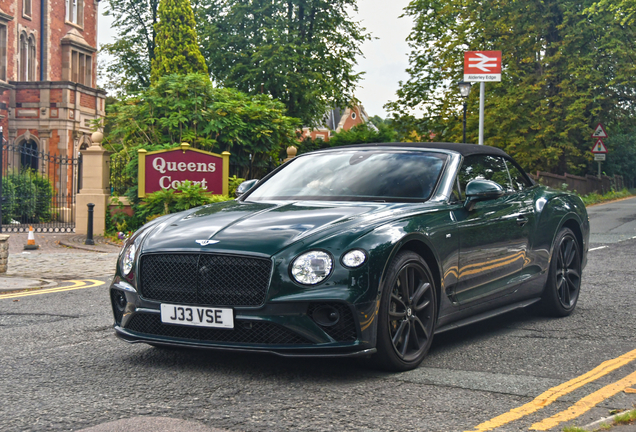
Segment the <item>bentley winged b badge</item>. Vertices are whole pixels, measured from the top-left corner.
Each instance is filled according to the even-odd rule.
[[[219,242],[218,240],[196,240],[196,243],[200,244],[202,246],[206,246],[211,244],[215,244]]]

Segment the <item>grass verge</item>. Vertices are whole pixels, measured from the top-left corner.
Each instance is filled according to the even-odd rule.
[[[604,424],[600,425],[597,429],[594,429],[594,432],[611,430],[613,426],[632,424],[636,423],[636,409],[625,412],[615,417],[614,418],[611,423]],[[574,426],[568,426],[563,428],[563,432],[589,432],[589,430]]]
[[[635,195],[627,189],[624,189],[620,191],[611,191],[605,194],[592,193],[581,197],[585,205],[588,206],[601,203],[630,197]]]

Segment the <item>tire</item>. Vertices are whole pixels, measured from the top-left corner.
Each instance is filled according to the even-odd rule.
[[[569,315],[574,311],[579,297],[581,280],[581,248],[575,235],[569,228],[563,228],[557,233],[550,262],[548,277],[540,302],[533,305],[531,310],[544,315],[556,317],[564,317]]]
[[[416,368],[424,359],[431,345],[437,317],[437,299],[435,283],[428,265],[420,255],[409,251],[399,252],[390,265],[382,289],[377,328],[377,353],[370,358],[373,366],[390,371],[404,371]]]

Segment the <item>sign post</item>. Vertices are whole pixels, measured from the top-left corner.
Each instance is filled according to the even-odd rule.
[[[502,51],[468,51],[464,53],[464,81],[469,82],[480,82],[479,135],[479,145],[484,145],[484,116],[485,94],[485,82],[501,82],[502,56]]]
[[[149,152],[143,149],[139,149],[138,196],[143,199],[147,194],[164,189],[178,189],[185,180],[198,184],[212,194],[219,195],[228,195],[229,159],[230,153],[224,151],[221,155],[191,148],[188,143],[183,143],[178,147],[168,150],[153,151]]]
[[[594,155],[594,160],[598,161],[598,178],[601,179],[601,165],[602,161],[606,160],[606,155],[608,152],[607,148],[601,138],[599,138],[594,145],[591,151]],[[592,135],[592,137],[596,138],[597,134],[601,129],[603,137],[608,137],[604,129],[600,123]]]

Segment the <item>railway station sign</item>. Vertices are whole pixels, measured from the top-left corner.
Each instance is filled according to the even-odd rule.
[[[138,196],[142,198],[151,193],[161,190],[178,189],[184,181],[190,181],[200,186],[215,195],[228,195],[229,160],[230,152],[218,154],[190,148],[189,144],[183,143],[178,147],[167,150],[153,151],[149,152],[143,149],[138,150],[139,159],[138,182]]]
[[[468,51],[464,53],[464,81],[469,82],[501,82],[502,58],[502,51]]]

